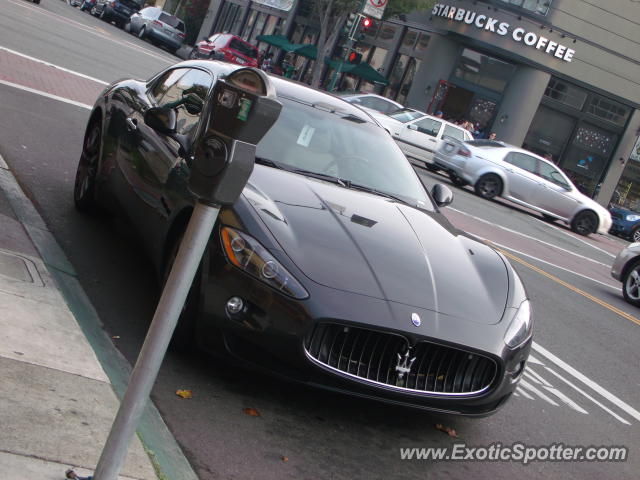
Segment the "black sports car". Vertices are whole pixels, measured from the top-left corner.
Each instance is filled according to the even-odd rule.
[[[204,350],[225,355],[297,381],[345,393],[439,411],[473,415],[492,413],[509,398],[524,370],[531,343],[532,318],[523,285],[506,259],[492,248],[453,227],[438,209],[453,199],[447,187],[437,184],[429,194],[395,143],[366,112],[338,98],[285,79],[272,77],[283,109],[277,122],[258,145],[255,169],[243,193],[233,207],[223,208],[172,341],[178,347],[195,342]],[[74,191],[76,206],[85,213],[105,209],[126,214],[137,230],[162,279],[172,260],[195,201],[187,187],[193,139],[202,128],[199,115],[215,81],[239,67],[215,61],[188,61],[170,67],[147,82],[126,79],[109,86],[98,98],[88,123]],[[152,128],[149,112],[159,105],[176,109],[177,130],[162,133]]]

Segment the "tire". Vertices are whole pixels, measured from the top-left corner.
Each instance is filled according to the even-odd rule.
[[[106,12],[106,9],[103,7],[102,11],[100,12],[99,17],[100,19],[106,22],[109,22],[109,19]]]
[[[469,183],[454,173],[453,172],[449,172],[449,177],[453,185],[457,186],[458,187],[463,187],[467,185]]]
[[[580,235],[586,236],[596,231],[598,226],[598,218],[595,212],[588,210],[584,210],[575,215],[571,223],[571,230]]]
[[[475,193],[483,198],[488,199],[492,199],[502,193],[503,183],[500,177],[495,174],[490,173],[482,176],[476,183],[474,187]]]
[[[181,312],[169,346],[172,351],[188,351],[194,346],[195,328],[197,316],[201,282],[200,277],[200,267],[197,271]],[[171,269],[176,258],[183,235],[182,233],[173,242],[165,263],[162,279],[162,288],[166,285]]]
[[[624,299],[629,303],[635,306],[640,306],[640,259],[636,259],[626,270],[622,278],[622,291]]]
[[[140,29],[137,35],[138,37],[139,38],[143,40],[146,38],[146,27],[143,25]]]
[[[630,236],[629,236],[631,241],[634,242],[640,242],[640,224],[632,229]]]
[[[189,59],[198,59],[199,57],[197,49],[197,47],[194,47],[191,51],[189,55]]]
[[[74,185],[74,201],[76,209],[81,212],[88,214],[95,214],[99,212],[99,208],[96,198],[96,185],[101,145],[101,121],[93,121],[90,125],[83,141],[83,147],[76,174]]]

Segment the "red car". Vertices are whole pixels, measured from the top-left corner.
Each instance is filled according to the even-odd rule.
[[[215,34],[207,39],[202,40],[196,44],[191,53],[190,58],[217,59],[240,65],[251,67],[259,67],[258,59],[259,55],[258,48],[235,35],[229,34]]]

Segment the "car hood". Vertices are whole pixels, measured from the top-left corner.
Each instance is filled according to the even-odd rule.
[[[430,310],[443,314],[487,324],[499,323],[504,311],[509,287],[507,268],[502,259],[493,249],[457,230],[439,212],[426,212],[380,196],[349,189],[331,183],[256,164],[254,172],[243,194],[253,206],[283,251],[308,279],[324,286]]]

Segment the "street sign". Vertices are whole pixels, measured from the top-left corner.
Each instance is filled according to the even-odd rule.
[[[365,15],[370,16],[379,20],[382,19],[388,0],[366,0],[363,9],[362,13]]]

